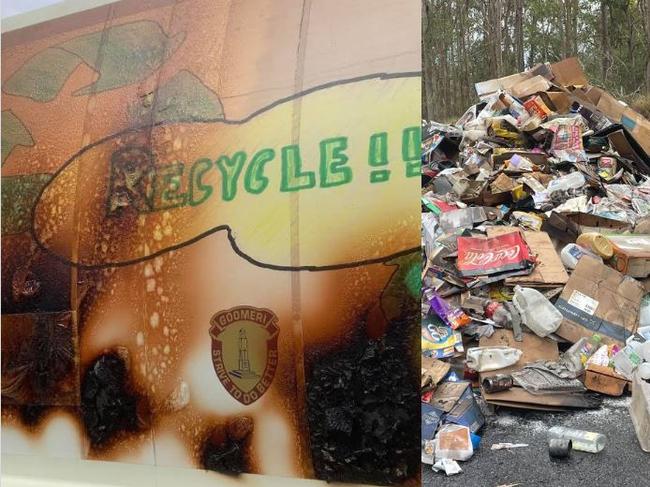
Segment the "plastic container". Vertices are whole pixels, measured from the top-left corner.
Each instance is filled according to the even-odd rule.
[[[562,315],[549,300],[538,291],[531,288],[524,288],[520,286],[515,286],[515,293],[512,300],[514,304],[521,316],[523,323],[537,335],[544,338],[558,329],[563,319]]]
[[[588,255],[598,260],[602,263],[603,261],[601,257],[588,249],[573,243],[570,243],[563,248],[560,254],[561,260],[564,266],[569,269],[575,269],[578,262],[584,255]]]
[[[614,355],[613,360],[615,371],[626,378],[631,379],[634,372],[641,363],[642,362],[641,358],[637,353],[633,346],[628,344]]]
[[[479,372],[483,372],[496,370],[513,365],[519,361],[523,353],[522,351],[515,348],[503,346],[495,346],[493,347],[477,347],[469,348],[466,353],[466,363],[468,367]]]
[[[584,337],[581,338],[564,353],[563,357],[563,361],[578,375],[583,372],[587,361],[600,347],[602,339],[599,335],[595,334],[588,339]]]
[[[650,383],[643,381],[637,372],[634,378],[632,390],[632,399],[629,408],[630,415],[641,447],[645,452],[650,452]]]
[[[613,245],[606,237],[599,233],[595,232],[582,233],[577,239],[575,243],[590,250],[604,259],[610,259],[614,253],[614,249]]]
[[[581,188],[586,184],[586,180],[583,174],[579,171],[575,171],[551,181],[550,182],[547,187],[548,194],[558,191],[565,191],[571,189],[577,189]]]
[[[650,326],[650,293],[645,295],[642,299],[641,304],[639,318],[639,327],[645,327]]]
[[[549,433],[549,439],[558,439],[571,440],[573,449],[586,452],[595,453],[602,451],[606,443],[606,439],[605,435],[599,433],[573,429],[559,426],[550,428]]]

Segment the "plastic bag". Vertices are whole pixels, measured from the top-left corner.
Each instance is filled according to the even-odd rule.
[[[472,457],[474,451],[469,428],[465,426],[453,424],[445,424],[439,430],[435,439],[435,457],[436,461],[444,459],[456,460],[461,461],[465,461]]]

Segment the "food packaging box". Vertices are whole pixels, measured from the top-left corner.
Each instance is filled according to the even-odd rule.
[[[586,370],[584,383],[586,388],[593,391],[612,396],[618,396],[622,395],[628,382],[626,378],[616,373],[613,368],[594,364],[588,364]]]
[[[650,274],[650,235],[612,235],[607,237],[614,245],[614,255],[612,259],[613,266],[621,273],[637,278],[647,278]]]

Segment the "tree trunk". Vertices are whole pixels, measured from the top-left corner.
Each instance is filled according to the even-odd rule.
[[[601,0],[600,7],[600,18],[602,59],[601,66],[601,77],[603,86],[607,85],[607,80],[611,63],[611,56],[609,36],[609,24],[607,3],[606,0]]]
[[[525,66],[524,55],[524,45],[523,22],[523,10],[524,12],[523,0],[515,0],[515,64],[516,70],[520,72],[524,70]]]

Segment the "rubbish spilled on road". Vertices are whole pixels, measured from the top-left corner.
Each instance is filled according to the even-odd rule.
[[[523,73],[475,84],[480,103],[471,106],[454,125],[423,121],[422,188],[422,244],[423,248],[422,301],[422,461],[451,476],[462,471],[457,462],[467,461],[478,450],[487,415],[499,406],[546,411],[565,411],[600,408],[604,395],[617,396],[632,392],[630,415],[642,449],[650,452],[650,122],[598,87],[589,84],[576,57],[553,64],[538,65]],[[605,449],[606,439],[601,433],[567,429],[559,425],[549,429],[549,455],[554,458],[568,458],[573,450],[597,453]],[[493,443],[491,450],[527,447],[527,443]]]

